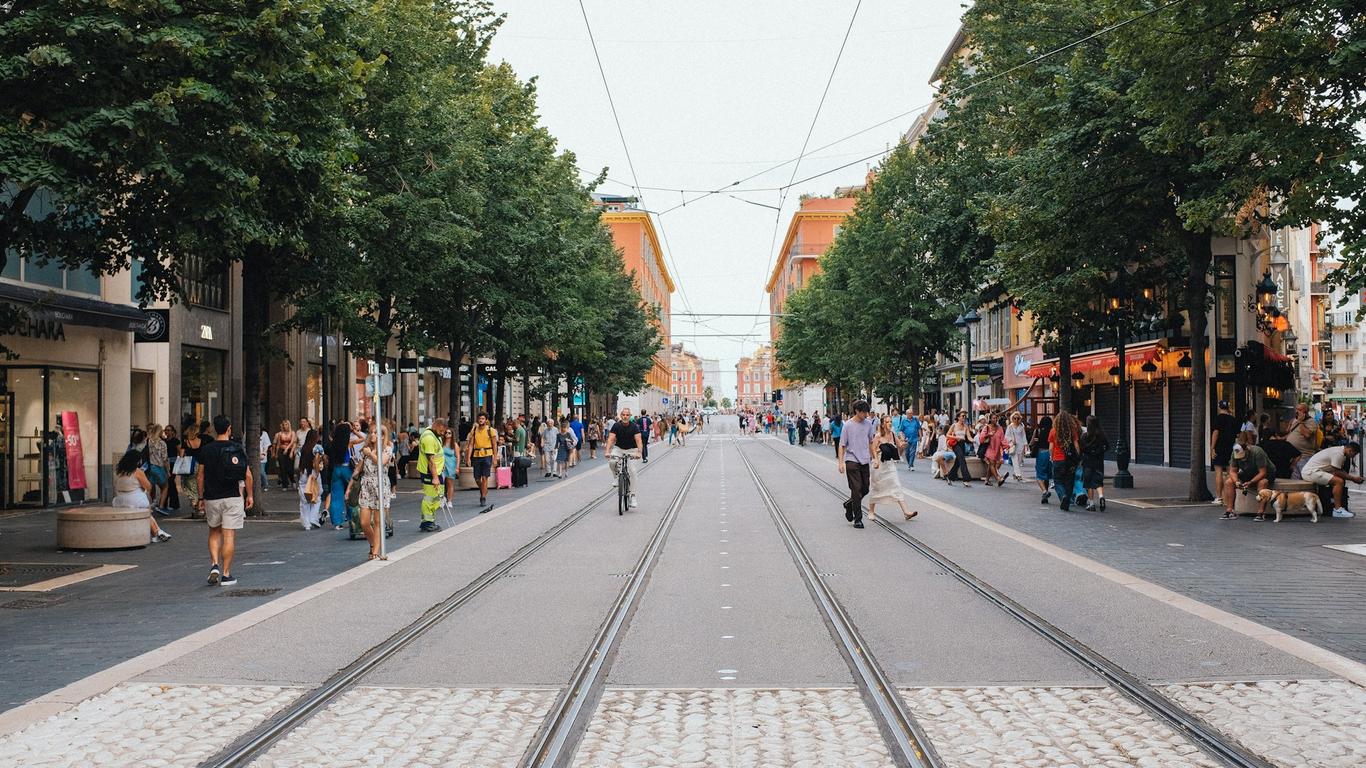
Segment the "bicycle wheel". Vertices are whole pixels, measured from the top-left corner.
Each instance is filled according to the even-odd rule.
[[[629,502],[630,485],[630,480],[623,463],[618,479],[619,499],[619,515],[623,515]]]

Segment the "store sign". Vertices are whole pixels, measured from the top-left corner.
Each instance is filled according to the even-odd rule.
[[[134,343],[160,343],[169,341],[170,309],[146,309],[146,319],[143,325],[134,331]]]
[[[23,337],[52,341],[65,341],[64,324],[58,320],[35,318],[30,318],[26,320],[21,320],[15,330],[16,334]]]
[[[1016,376],[1024,376],[1034,362],[1031,357],[1022,353],[1016,354],[1013,367],[1013,371]]]
[[[66,487],[71,490],[82,490],[86,488],[86,478],[84,472],[84,456],[77,413],[73,411],[62,411],[60,415],[60,419],[66,456],[68,482]]]
[[[200,340],[213,340],[213,328],[209,325],[200,325]]]

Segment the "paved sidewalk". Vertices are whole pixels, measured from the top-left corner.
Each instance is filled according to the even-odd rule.
[[[207,530],[202,520],[158,518],[173,540],[142,549],[105,552],[61,552],[54,550],[56,511],[50,510],[0,517],[0,562],[134,565],[137,567],[46,592],[0,591],[0,669],[4,669],[4,685],[0,685],[0,713],[62,686],[365,562],[367,549],[363,538],[348,541],[347,532],[328,529],[303,531],[295,517],[286,519],[290,509],[298,510],[295,492],[267,491],[272,519],[250,518],[238,539],[234,570],[240,582],[232,588],[209,588],[205,581],[208,565]],[[424,538],[418,530],[421,487],[416,480],[400,480],[394,516],[396,533],[387,542],[392,552]],[[490,501],[501,505],[549,487],[555,480],[543,480],[533,468],[528,487],[490,492]],[[478,498],[474,490],[456,495],[455,523],[478,516]],[[581,464],[585,471],[602,462]]]
[[[1366,544],[1366,517],[1344,520],[1321,516],[1316,525],[1305,516],[1287,517],[1282,523],[1254,522],[1248,515],[1232,521],[1219,520],[1220,508],[1209,504],[1147,510],[1115,502],[1125,498],[1169,498],[1185,496],[1187,470],[1131,464],[1135,489],[1105,489],[1110,501],[1108,512],[1059,511],[1054,497],[1048,506],[1040,504],[1031,460],[1026,461],[1026,482],[1010,481],[1001,489],[976,482],[969,489],[932,479],[932,462],[919,458],[915,472],[901,467],[905,487],[1222,609],[1282,631],[1358,661],[1366,661],[1366,556],[1327,548],[1331,545]],[[808,446],[808,450],[834,461],[831,446]]]

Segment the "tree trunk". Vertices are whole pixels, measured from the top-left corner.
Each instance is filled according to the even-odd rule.
[[[447,345],[448,354],[450,358],[451,374],[449,381],[448,404],[448,412],[446,416],[451,429],[455,430],[459,436],[459,421],[461,414],[460,404],[462,375],[460,371],[461,361],[464,355],[463,346],[458,340],[448,340]]]
[[[923,389],[921,385],[921,379],[922,373],[921,366],[921,362],[918,350],[912,348],[911,365],[911,404],[914,412],[918,414],[922,412],[922,395]]]
[[[1206,308],[1209,291],[1207,276],[1212,263],[1211,237],[1209,232],[1183,234],[1189,267],[1185,293],[1186,310],[1189,318],[1192,391],[1192,419],[1190,435],[1191,447],[1191,461],[1188,484],[1188,501],[1203,502],[1213,498],[1206,481],[1206,450],[1205,437],[1209,386],[1206,359],[1208,341]]]
[[[240,436],[249,460],[249,466],[258,472],[261,465],[259,437],[265,422],[265,408],[268,394],[265,390],[269,377],[263,374],[262,368],[266,362],[266,348],[269,342],[265,335],[269,319],[270,295],[269,282],[262,273],[265,265],[265,255],[255,249],[242,260],[242,277],[243,389],[242,404],[243,410]],[[260,492],[264,477],[255,477],[252,514],[264,514],[268,511],[264,494]]]

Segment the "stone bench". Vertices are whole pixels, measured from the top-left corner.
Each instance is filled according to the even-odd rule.
[[[1316,492],[1316,486],[1311,482],[1300,480],[1278,478],[1272,488],[1273,491],[1289,493],[1304,492]],[[1254,493],[1245,494],[1239,492],[1235,494],[1234,505],[1234,512],[1238,515],[1258,513],[1260,505]],[[1284,511],[1284,515],[1299,514],[1309,515],[1308,510],[1301,505],[1297,504]],[[1269,501],[1265,512],[1269,515],[1274,515],[1274,509]]]
[[[62,509],[57,512],[57,545],[58,549],[81,550],[141,548],[149,545],[150,535],[149,510],[90,505]]]

